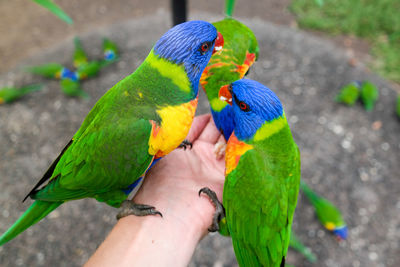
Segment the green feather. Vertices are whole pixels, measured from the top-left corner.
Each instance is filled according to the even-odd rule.
[[[398,94],[397,99],[396,109],[396,113],[399,119],[400,117],[400,94]]]
[[[71,79],[64,79],[60,81],[60,85],[61,89],[67,96],[76,97],[89,98],[89,95],[81,89],[79,82],[70,80]]]
[[[74,40],[74,44],[75,48],[73,56],[73,63],[76,68],[78,68],[88,63],[88,58],[84,50],[83,49],[82,44],[79,38],[75,36]]]
[[[318,218],[322,225],[326,228],[328,224],[333,224],[334,227],[342,227],[346,225],[346,224],[338,208],[326,199],[320,196],[315,192],[303,181],[301,181],[300,187],[302,191],[311,203],[315,210]],[[332,230],[333,229],[327,229]]]
[[[244,142],[254,147],[242,155],[236,168],[227,175],[224,186],[223,197],[223,204],[226,210],[226,220],[233,243],[236,256],[240,266],[279,266],[286,256],[290,237],[290,230],[297,201],[300,176],[300,157],[298,148],[294,141],[289,128],[285,119],[285,126],[280,130],[267,138],[256,141],[249,140]]]
[[[218,94],[219,90],[222,86],[243,78],[244,73],[242,74],[237,71],[237,66],[243,65],[246,58],[246,53],[254,53],[257,59],[259,49],[257,40],[253,32],[244,24],[232,18],[226,18],[222,20],[214,23],[213,24],[224,37],[224,47],[220,53],[216,53],[212,56],[210,61],[207,66],[208,71],[203,73],[201,83],[213,110],[219,111],[225,107],[227,103],[219,99]],[[218,65],[218,63],[223,63],[222,65]]]
[[[360,94],[360,90],[357,84],[353,82],[343,87],[337,95],[335,99],[337,102],[345,104],[349,106],[353,106],[358,99]]]
[[[33,1],[46,8],[55,15],[68,24],[73,24],[73,20],[56,4],[53,1],[49,0],[33,0]]]
[[[38,222],[52,211],[62,204],[64,202],[53,202],[35,201],[25,212],[0,238],[0,246],[4,244],[12,239],[32,225]]]
[[[63,68],[64,67],[60,64],[56,63],[49,63],[45,64],[36,66],[33,66],[25,68],[25,70],[31,73],[42,76],[48,78],[60,78],[61,72]]]
[[[290,248],[291,248],[297,251],[303,255],[306,259],[312,263],[316,262],[316,255],[312,252],[310,248],[306,247],[294,233],[292,230],[290,237],[290,242],[289,244]]]
[[[226,0],[225,7],[225,13],[227,17],[232,17],[233,15],[234,8],[235,4],[235,0]]]
[[[161,124],[161,119],[157,112],[159,108],[187,103],[195,99],[194,92],[190,83],[185,83],[183,78],[189,81],[183,65],[177,65],[166,60],[160,58],[151,51],[149,55],[136,71],[119,82],[101,97],[89,113],[79,129],[74,136],[41,179],[28,195],[36,200],[32,206],[2,237],[1,245],[10,240],[30,226],[40,220],[62,203],[71,200],[90,197],[118,208],[128,196],[122,191],[144,174],[155,156],[149,153],[149,140],[152,128],[151,121]],[[178,82],[175,77],[180,77]]]
[[[363,101],[365,110],[370,111],[374,108],[375,102],[378,100],[379,96],[379,92],[377,87],[372,83],[368,81],[365,81],[362,83],[360,96],[362,101]]]
[[[5,103],[11,103],[17,100],[25,95],[35,91],[41,90],[42,86],[41,84],[34,84],[32,85],[25,86],[20,88],[10,87],[1,88],[0,91],[0,104]]]

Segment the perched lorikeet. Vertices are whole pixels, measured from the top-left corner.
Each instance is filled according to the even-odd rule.
[[[345,104],[349,106],[353,106],[358,99],[360,94],[361,82],[357,81],[355,81],[343,87],[337,95],[335,99],[337,102]]]
[[[364,105],[365,110],[370,111],[374,108],[375,102],[378,100],[379,96],[379,92],[377,87],[372,83],[368,81],[363,81],[363,82],[361,86],[361,91],[360,96],[362,101]]]
[[[326,199],[320,196],[309,187],[305,182],[301,181],[300,187],[313,206],[316,212],[318,218],[321,223],[326,229],[330,231],[340,240],[344,240],[347,238],[348,230],[345,222],[340,212],[336,206]]]
[[[293,230],[291,232],[289,245],[290,247],[291,248],[297,251],[303,255],[309,261],[313,263],[316,262],[316,257],[314,253],[309,249],[311,248],[306,247],[295,234]]]
[[[77,80],[77,78],[76,73],[58,63],[46,63],[46,64],[35,66],[27,67],[26,70],[27,71],[34,74],[42,76],[46,78],[64,79],[68,78],[72,80]]]
[[[206,94],[209,101],[212,115],[217,128],[222,132],[227,141],[233,130],[232,107],[218,97],[218,93],[222,85],[229,84],[244,77],[248,70],[258,57],[259,50],[258,43],[254,34],[246,25],[230,17],[232,15],[233,5],[232,1],[227,1],[226,14],[226,18],[213,24],[224,37],[224,50],[213,55],[203,73],[200,82]]]
[[[280,101],[276,95],[266,87],[255,81],[246,79],[242,79],[222,87],[219,94],[232,106],[234,123],[234,130],[227,144],[225,160],[226,164],[226,176],[223,193],[223,206],[227,215],[217,224],[220,214],[215,215],[214,224],[210,230],[216,230],[220,227],[220,233],[227,233],[231,236],[236,257],[240,266],[284,266],[285,259],[290,241],[291,227],[298,196],[300,177],[300,156],[298,147],[294,141]],[[216,205],[218,211],[223,209],[217,199],[207,192],[211,190],[203,188],[200,192],[206,193]]]
[[[60,81],[60,85],[62,92],[68,96],[75,97],[77,97],[88,98],[89,96],[86,92],[82,90],[80,85],[79,81],[74,81],[70,79],[64,79]]]
[[[25,95],[30,93],[34,91],[40,90],[43,86],[40,84],[32,84],[34,85],[30,85],[19,88],[11,87],[5,87],[0,89],[0,104],[7,103],[11,103],[17,100]]]
[[[109,39],[108,38],[104,38],[103,41],[103,46],[104,60],[109,61],[114,61],[118,59],[118,48],[116,44]]]
[[[77,37],[75,37],[74,40],[74,44],[75,48],[73,56],[73,63],[75,68],[78,68],[82,66],[83,65],[88,63],[88,58],[84,50],[83,49],[80,39]]]
[[[159,39],[142,64],[131,74],[112,87],[94,106],[76,133],[38,183],[26,196],[36,200],[30,207],[0,239],[0,245],[4,244],[41,219],[66,201],[90,197],[118,208],[123,204],[122,217],[130,214],[141,215],[160,214],[155,208],[147,205],[136,204],[131,201],[124,201],[155,159],[162,157],[177,147],[185,138],[191,125],[197,105],[198,87],[201,74],[208,62],[215,46],[219,46],[215,39],[220,35],[212,24],[202,21],[192,21],[177,25],[169,30]]]
[[[108,64],[104,61],[98,61],[94,60],[82,65],[77,69],[76,73],[78,80],[85,80],[85,79],[93,77],[97,75],[101,69],[102,68]]]
[[[400,117],[400,94],[398,94],[397,99],[396,109],[396,113],[399,119]]]

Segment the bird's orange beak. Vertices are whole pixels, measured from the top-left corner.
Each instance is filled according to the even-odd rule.
[[[232,95],[230,91],[230,84],[229,84],[221,87],[219,93],[219,99],[223,101],[225,101],[230,105],[232,105]]]
[[[216,37],[213,53],[211,54],[215,54],[214,53],[222,51],[223,46],[224,44],[224,40],[223,36],[219,31],[217,37],[217,39]]]

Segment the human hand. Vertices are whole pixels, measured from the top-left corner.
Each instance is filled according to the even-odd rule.
[[[127,216],[119,220],[117,224],[109,235],[85,266],[144,266],[187,266],[198,243],[207,233],[207,229],[211,224],[215,209],[206,195],[199,196],[198,193],[201,188],[208,187],[216,192],[221,201],[222,195],[225,168],[223,159],[217,160],[214,151],[215,143],[223,141],[223,137],[216,128],[210,114],[195,117],[190,131],[187,138],[193,145],[192,149],[176,149],[153,166],[147,174],[143,184],[133,200],[137,203],[152,205],[163,214],[162,218],[157,215],[153,215],[141,217],[135,216]]]
[[[135,203],[151,204],[167,218],[174,215],[181,223],[190,224],[198,224],[198,228],[202,230],[203,235],[207,233],[207,229],[211,224],[211,219],[215,210],[211,204],[208,198],[203,195],[198,196],[199,190],[204,187],[208,187],[216,192],[221,200],[224,180],[224,169],[225,171],[224,158],[217,160],[214,151],[215,144],[225,140],[217,129],[210,114],[200,116],[195,117],[190,131],[187,138],[193,145],[192,149],[176,149],[161,160],[149,171],[141,188],[134,198]]]

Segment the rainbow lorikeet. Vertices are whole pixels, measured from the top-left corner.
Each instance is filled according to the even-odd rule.
[[[103,67],[107,65],[107,62],[102,60],[98,61],[96,60],[94,60],[80,66],[76,71],[76,75],[78,79],[79,80],[83,80],[96,76]]]
[[[309,187],[305,182],[301,181],[300,187],[313,206],[316,212],[317,216],[319,220],[326,229],[330,231],[340,240],[345,240],[348,234],[348,230],[345,222],[338,208],[326,199],[320,196]]]
[[[209,101],[212,115],[217,128],[222,132],[227,141],[230,136],[234,127],[231,112],[232,107],[218,97],[218,93],[222,85],[229,84],[244,77],[248,70],[258,57],[259,50],[258,43],[254,34],[247,26],[231,17],[233,8],[233,1],[227,1],[226,11],[227,17],[224,19],[213,24],[224,37],[224,50],[213,55],[203,73],[200,82],[206,94]]]
[[[118,59],[118,46],[108,38],[103,38],[103,46],[104,60],[109,61],[114,61]]]
[[[72,97],[77,97],[88,98],[89,96],[86,92],[82,90],[80,85],[79,81],[74,81],[70,79],[63,79],[60,81],[60,85],[61,89],[65,95]]]
[[[10,87],[5,87],[0,89],[0,104],[7,103],[11,103],[19,99],[25,95],[31,93],[31,92],[40,90],[43,86],[40,84],[34,84],[32,85],[24,86],[20,88]]]
[[[358,99],[360,94],[361,82],[357,81],[355,81],[343,87],[337,95],[336,95],[335,99],[337,102],[345,104],[349,106],[353,106]]]
[[[136,204],[131,201],[125,201],[128,195],[155,160],[167,154],[177,147],[185,138],[191,125],[197,105],[199,79],[213,52],[214,46],[221,46],[216,40],[220,35],[212,24],[204,21],[192,21],[177,25],[169,30],[159,39],[142,64],[131,74],[112,87],[94,106],[76,133],[41,179],[26,196],[35,200],[25,213],[0,238],[0,245],[4,244],[35,223],[39,221],[56,208],[67,201],[89,197],[116,207],[123,205],[122,217],[130,214],[141,215],[160,214],[155,208],[147,205]]]
[[[236,257],[240,266],[284,266],[286,254],[288,249],[294,212],[296,207],[300,180],[300,155],[298,147],[294,141],[280,101],[276,95],[266,87],[254,80],[242,79],[222,87],[219,93],[232,107],[234,130],[227,143],[225,159],[226,163],[225,180],[223,194],[223,207],[214,194],[209,194],[210,189],[201,189],[200,193],[205,192],[217,206],[217,212],[214,216],[214,222],[210,230],[216,230],[220,229],[220,233],[231,235]]]
[[[47,63],[42,65],[27,67],[25,70],[29,72],[36,75],[39,75],[46,78],[63,79],[70,78],[68,79],[75,80],[76,82],[77,78],[76,73],[58,63]]]
[[[79,68],[79,67],[88,63],[88,57],[82,46],[82,44],[79,38],[75,36],[74,41],[74,46],[75,48],[73,56],[73,64],[75,68]]]
[[[364,105],[365,110],[370,111],[374,108],[375,102],[378,100],[379,96],[379,92],[377,87],[372,83],[368,81],[363,81],[361,86],[361,90],[360,95],[362,101]]]
[[[399,119],[400,117],[400,94],[398,94],[397,98],[396,109],[396,113]]]

